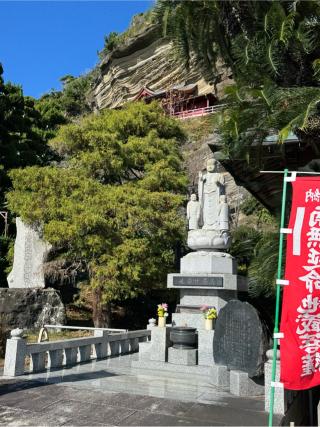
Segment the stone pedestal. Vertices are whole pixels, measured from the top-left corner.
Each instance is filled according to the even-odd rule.
[[[23,330],[18,329],[11,331],[11,338],[7,340],[4,369],[3,376],[15,376],[24,374],[25,357],[26,349],[26,341],[22,337]]]
[[[269,413],[270,407],[270,393],[272,377],[272,368],[273,354],[273,350],[268,350],[267,355],[268,361],[264,364],[265,380],[265,411]],[[273,410],[275,414],[285,414],[287,410],[287,394],[284,388],[276,387],[274,391],[274,405]],[[280,351],[277,351],[276,372],[275,382],[280,382]]]
[[[180,303],[178,307],[177,312],[172,315],[172,319],[174,326],[188,326],[195,327],[199,330],[204,329],[203,315],[199,309],[204,304],[216,308],[218,313],[230,300],[236,299],[239,291],[247,291],[247,282],[245,278],[236,274],[237,268],[236,260],[228,254],[210,251],[199,251],[188,254],[181,259],[181,273],[171,274],[168,275],[167,284],[168,288],[176,288],[180,289]]]
[[[213,365],[212,370],[212,381],[213,385],[221,387],[225,387],[229,388],[230,386],[230,372],[227,367],[228,366],[220,365]]]
[[[197,364],[197,350],[195,349],[178,349],[171,347],[168,350],[168,362],[172,364],[181,365],[186,365],[188,366]]]
[[[188,274],[193,274],[196,272],[203,274],[213,274],[217,272],[222,273],[233,274],[237,274],[237,263],[235,259],[228,254],[218,252],[204,251],[198,251],[196,252],[192,252],[188,254],[181,259],[181,273]]]
[[[247,372],[232,370],[230,372],[230,393],[234,395],[242,397],[247,396],[255,396],[264,394],[264,384],[262,379],[256,381],[250,378],[249,377]]]
[[[151,327],[151,341],[149,342],[139,344],[139,358],[142,360],[147,360],[165,362],[168,360],[168,348],[171,344],[170,339],[170,335],[171,327],[166,327],[162,328],[156,327]]]

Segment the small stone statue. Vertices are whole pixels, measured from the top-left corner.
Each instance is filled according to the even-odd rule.
[[[224,176],[220,173],[216,172],[217,161],[214,159],[208,159],[205,173],[199,172],[199,199],[202,210],[203,229],[212,230],[220,230],[219,221],[220,199],[220,195],[224,193]]]
[[[196,194],[191,194],[190,200],[187,205],[187,217],[189,224],[189,230],[194,230],[199,229],[199,224],[201,212],[200,204],[197,200],[197,198]]]
[[[219,222],[220,230],[223,231],[228,231],[229,229],[229,207],[227,202],[227,198],[225,195],[221,195],[223,196],[220,196],[219,218]]]

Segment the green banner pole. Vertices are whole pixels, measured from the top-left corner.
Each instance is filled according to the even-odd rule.
[[[284,169],[283,183],[282,202],[281,209],[280,228],[279,245],[278,262],[277,275],[277,279],[281,279],[282,273],[283,244],[284,240],[284,234],[280,232],[283,227],[284,229],[285,213],[286,203],[287,181],[288,169]],[[276,287],[276,300],[275,315],[274,334],[279,333],[279,317],[280,309],[281,285],[277,284]],[[272,370],[271,381],[275,382],[276,373],[276,369],[278,338],[274,338],[273,343],[273,351]],[[275,391],[273,385],[271,385],[270,392],[270,399],[269,420],[268,427],[272,427],[273,423],[274,396]]]

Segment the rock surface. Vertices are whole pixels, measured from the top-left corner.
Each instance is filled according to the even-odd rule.
[[[102,60],[99,66],[100,74],[92,93],[91,100],[93,109],[98,110],[106,108],[115,108],[132,99],[138,94],[141,88],[146,86],[154,91],[161,90],[167,90],[175,84],[197,84],[199,95],[211,92],[220,97],[223,87],[230,82],[227,69],[221,64],[218,68],[218,72],[213,82],[206,82],[192,61],[190,70],[186,70],[183,65],[179,64],[173,52],[172,43],[167,39],[161,36],[161,31],[159,27],[153,24],[144,29],[141,33],[129,39]]]
[[[43,265],[46,260],[48,252],[51,248],[51,245],[44,241],[34,229],[24,224],[21,218],[16,218],[16,225],[17,231],[14,249],[14,258],[13,267],[7,279],[8,281],[9,288],[45,288],[45,283]]]
[[[16,289],[0,288],[0,304],[1,322],[4,327],[10,329],[18,328],[29,329],[38,328],[43,326],[43,324],[65,324],[65,310],[58,292],[53,289]]]

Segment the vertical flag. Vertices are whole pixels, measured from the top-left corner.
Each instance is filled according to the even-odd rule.
[[[296,181],[292,182],[293,189],[291,213],[288,227],[293,232],[287,236],[285,279],[289,282],[284,287],[280,331],[285,335],[280,341],[281,361],[280,379],[286,389],[298,390],[307,389],[320,384],[320,178],[297,177]]]

